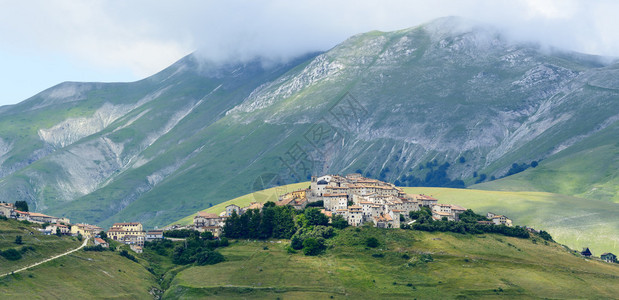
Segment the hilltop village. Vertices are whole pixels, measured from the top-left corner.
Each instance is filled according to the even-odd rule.
[[[419,194],[406,194],[400,187],[378,180],[364,177],[359,174],[349,174],[345,176],[335,175],[326,175],[318,177],[311,177],[311,182],[309,188],[290,192],[280,196],[275,205],[280,206],[289,205],[300,211],[310,205],[319,204],[322,213],[330,218],[336,215],[340,215],[352,226],[359,226],[366,223],[372,223],[374,227],[385,228],[400,228],[402,216],[408,216],[410,212],[418,211],[423,207],[430,208],[433,220],[459,221],[459,215],[467,209],[458,205],[446,204],[439,204],[437,199],[427,195]],[[192,228],[201,231],[208,231],[217,236],[221,235],[226,219],[234,213],[240,215],[251,209],[262,209],[263,203],[252,202],[249,206],[241,207],[234,204],[226,206],[224,211],[219,214],[200,212],[195,216]],[[479,221],[499,225],[512,226],[512,221],[505,216],[492,213],[488,213],[488,218],[492,221]],[[182,228],[178,226],[169,229]]]
[[[310,207],[319,207],[321,213],[331,221],[336,216],[346,221],[347,225],[356,227],[367,224],[380,228],[406,228],[417,221],[408,217],[412,213],[425,210],[431,213],[431,218],[436,221],[459,221],[460,217],[467,209],[458,205],[441,203],[431,196],[422,194],[408,194],[401,188],[389,183],[365,177],[359,174],[349,174],[345,176],[335,175],[326,175],[312,178],[308,188],[285,193],[272,205],[279,206],[288,206],[300,211]],[[71,224],[69,219],[50,216],[44,214],[19,210],[11,203],[0,203],[0,216],[42,225],[41,232],[48,235],[69,235],[92,239],[95,246],[99,245],[104,248],[110,247],[109,240],[128,245],[135,253],[142,253],[145,242],[175,238],[164,235],[168,231],[187,230],[208,233],[215,239],[222,237],[226,221],[234,215],[240,216],[250,211],[262,211],[265,203],[253,202],[243,208],[235,204],[227,205],[222,213],[217,214],[201,211],[196,214],[191,225],[173,225],[160,230],[145,230],[140,222],[114,223],[106,232],[99,226],[87,224]],[[507,216],[488,212],[485,219],[476,222],[482,225],[504,225],[512,228],[512,222]],[[605,253],[600,257],[607,262],[615,262],[617,257],[610,253]],[[580,254],[589,258],[591,254],[587,247]],[[539,234],[540,232],[527,227],[530,232]]]

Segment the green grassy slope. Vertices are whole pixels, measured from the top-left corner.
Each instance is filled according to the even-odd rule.
[[[570,298],[611,298],[619,294],[619,286],[615,284],[619,276],[619,266],[585,260],[552,243],[545,245],[542,240],[520,239],[487,234],[474,236],[445,233],[428,233],[406,230],[383,230],[372,228],[342,230],[331,242],[334,246],[318,257],[307,257],[300,253],[290,255],[284,250],[288,243],[239,241],[220,251],[228,258],[226,262],[211,266],[192,267],[180,272],[164,295],[164,299],[247,299],[251,298],[270,299],[276,298],[313,299],[407,299],[549,298],[557,299]],[[375,249],[365,247],[364,241],[371,236],[377,238],[382,245]],[[431,255],[433,261],[423,261],[427,254]]]
[[[537,168],[531,168],[523,172],[495,181],[474,185],[472,188],[488,190],[499,190],[516,191],[520,190],[543,191],[575,196],[595,200],[604,200],[619,203],[619,121],[615,123],[602,131],[561,152],[549,159],[541,162]]]
[[[525,225],[550,232],[555,240],[574,249],[589,247],[596,255],[605,252],[619,252],[619,236],[615,233],[619,231],[619,206],[606,201],[590,200],[564,195],[540,192],[492,191],[485,190],[415,187],[404,187],[405,192],[413,194],[428,194],[438,198],[440,203],[457,204],[474,210],[480,214],[484,214],[489,211],[506,215],[512,219],[516,225]],[[309,186],[309,182],[302,182],[252,193],[224,202],[203,211],[214,213],[221,213],[228,204],[236,204],[242,207],[253,201],[263,202],[276,200],[278,195]],[[192,223],[194,214],[172,223],[186,225]]]
[[[509,216],[516,225],[525,225],[548,231],[556,241],[566,245],[573,249],[580,249],[584,247],[590,247],[595,256],[605,252],[619,252],[619,217],[619,205],[600,200],[590,200],[557,194],[538,192],[518,192],[463,189],[431,188],[404,188],[407,193],[422,193],[432,195],[438,199],[440,203],[446,203],[457,204],[474,210],[482,215],[489,211]]]
[[[21,259],[14,261],[9,261],[0,255],[0,274],[7,273],[21,268],[78,247],[82,244],[74,237],[67,237],[69,236],[58,237],[54,235],[48,236],[42,234],[35,229],[41,226],[37,224],[28,225],[14,220],[0,220],[0,251],[4,251],[12,248],[19,251],[24,247],[33,247],[35,250],[29,250],[23,253]],[[16,236],[22,236],[22,245],[14,244]]]
[[[0,292],[2,298],[13,299],[154,299],[151,293],[152,287],[158,287],[155,277],[139,264],[122,257],[116,252],[89,252],[79,251],[26,271],[5,277],[0,279]]]

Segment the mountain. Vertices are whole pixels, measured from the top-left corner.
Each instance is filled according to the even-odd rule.
[[[312,174],[356,172],[390,181],[437,176],[474,184],[481,175],[503,177],[514,163],[540,162],[538,167],[518,175],[551,168],[551,163],[572,154],[599,148],[605,159],[616,162],[619,80],[619,63],[603,58],[556,50],[546,50],[534,44],[511,42],[491,27],[458,18],[444,18],[413,28],[391,32],[370,32],[353,36],[327,52],[306,55],[285,63],[264,62],[258,59],[246,63],[216,64],[191,55],[152,77],[134,83],[63,83],[14,106],[0,107],[0,199],[26,200],[38,211],[106,226],[115,221],[142,221],[148,226],[163,225],[204,208],[267,187],[306,180]],[[584,161],[566,172],[580,175],[584,169],[593,174],[573,187],[553,191],[611,201],[617,197],[617,168],[608,167],[600,171],[588,166],[589,158],[579,156]],[[444,167],[428,176],[428,163]]]

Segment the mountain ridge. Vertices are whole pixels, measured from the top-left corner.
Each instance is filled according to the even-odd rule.
[[[357,34],[326,52],[309,54],[279,65],[255,60],[236,64],[218,65],[205,63],[192,54],[149,78],[130,83],[62,83],[13,106],[0,108],[0,198],[26,200],[39,211],[106,226],[117,221],[141,220],[148,226],[163,225],[203,208],[254,191],[258,182],[272,186],[305,180],[311,174],[361,172],[392,182],[405,176],[425,177],[427,170],[419,167],[433,160],[450,163],[446,176],[473,184],[477,174],[500,177],[515,163],[538,161],[543,168],[546,160],[588,139],[596,140],[596,147],[613,144],[606,139],[594,139],[617,124],[619,113],[616,108],[619,86],[616,74],[619,64],[602,64],[598,58],[575,53],[544,51],[538,46],[507,41],[497,30],[454,17],[403,30]],[[594,196],[614,199],[612,189]],[[595,188],[596,182],[583,183],[584,190]]]

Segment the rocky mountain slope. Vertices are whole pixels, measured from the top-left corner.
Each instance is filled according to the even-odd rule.
[[[0,107],[0,198],[26,200],[39,211],[103,225],[122,220],[138,220],[150,226],[164,224],[209,206],[267,186],[305,180],[311,174],[361,171],[367,175],[391,181],[407,176],[426,176],[419,166],[433,160],[451,163],[447,176],[473,184],[482,175],[502,177],[513,163],[541,161],[540,167],[562,153],[589,146],[586,141],[595,140],[595,147],[616,146],[616,128],[619,117],[619,63],[602,63],[599,58],[573,53],[542,50],[534,45],[509,42],[493,29],[456,18],[445,18],[414,28],[392,32],[371,32],[354,36],[325,53],[308,55],[280,65],[252,62],[224,65],[203,62],[191,55],[158,74],[135,83],[63,83],[14,106]],[[577,193],[612,200],[617,190],[605,180],[618,177],[616,168],[598,180],[583,182]],[[616,152],[607,151],[608,159],[616,159]],[[594,188],[603,192],[586,193]]]

